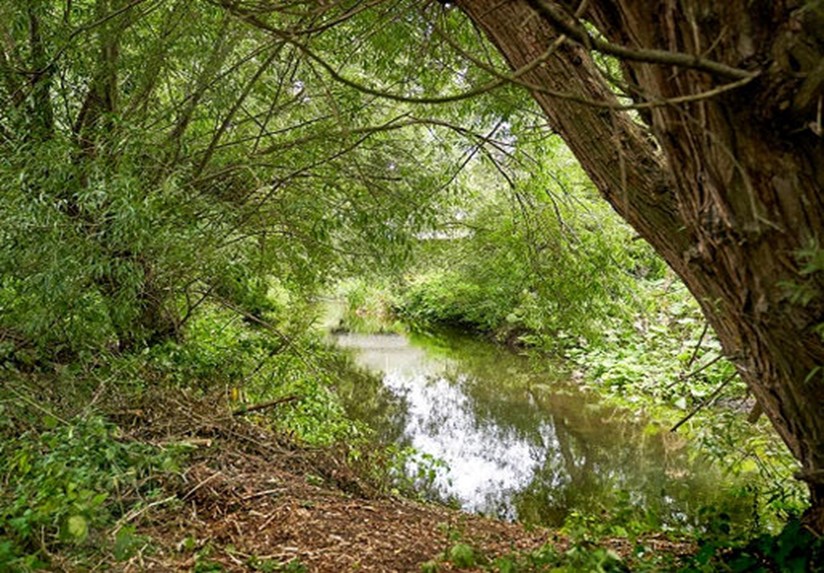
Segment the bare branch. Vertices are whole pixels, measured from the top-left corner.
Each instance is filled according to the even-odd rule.
[[[243,416],[254,412],[258,412],[267,409],[273,408],[279,405],[300,400],[302,397],[295,395],[291,395],[251,406],[241,408],[237,410],[233,411],[233,416]]]
[[[675,432],[685,423],[697,414],[699,411],[713,403],[717,398],[723,389],[739,374],[737,372],[732,374],[722,381],[712,393],[695,407],[690,413],[678,422],[670,429],[670,432]]]

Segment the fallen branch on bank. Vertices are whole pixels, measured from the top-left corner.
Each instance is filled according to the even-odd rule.
[[[278,399],[242,408],[234,411],[232,416],[241,416],[275,407],[282,404],[297,401],[301,399],[301,396],[292,395],[284,397]]]

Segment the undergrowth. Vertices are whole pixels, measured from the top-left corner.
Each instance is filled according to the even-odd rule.
[[[604,400],[632,411],[646,413],[657,423],[685,436],[697,446],[696,450],[739,482],[740,495],[753,498],[756,505],[754,520],[756,527],[774,534],[788,518],[803,511],[806,502],[803,485],[791,478],[798,466],[765,417],[747,421],[755,403],[703,318],[698,307],[679,282],[669,279],[645,283],[647,307],[629,327],[613,320],[605,326],[603,341],[595,344],[580,338],[566,338],[561,351],[579,370],[581,384],[597,392]]]
[[[422,573],[435,573],[443,569],[454,570],[472,569],[496,573],[575,573],[583,571],[597,573],[654,573],[659,572],[688,573],[818,573],[824,570],[824,541],[806,530],[797,519],[792,519],[776,534],[762,534],[749,540],[731,536],[722,518],[717,524],[718,531],[692,542],[670,541],[657,535],[628,533],[625,526],[602,522],[590,516],[575,515],[552,541],[537,549],[513,551],[499,555],[486,555],[464,539],[460,530],[447,530],[447,547],[443,552],[419,566]]]
[[[3,486],[0,496],[0,570],[27,571],[46,569],[55,554],[61,553],[72,562],[71,568],[90,568],[97,560],[110,556],[119,561],[129,558],[144,542],[135,532],[130,522],[139,512],[162,496],[162,484],[179,470],[182,451],[174,449],[163,449],[138,442],[119,439],[117,428],[97,414],[65,421],[44,417],[42,428],[6,438],[0,445],[0,476]]]
[[[174,441],[159,447],[135,439],[113,421],[150,422],[139,404],[153,396],[179,396],[180,400],[220,397],[217,401],[236,413],[290,442],[295,449],[342,451],[345,462],[375,489],[385,493],[424,497],[438,463],[407,449],[374,444],[371,430],[348,415],[336,390],[340,380],[356,373],[353,362],[303,323],[312,319],[310,307],[297,325],[263,313],[254,320],[223,306],[205,304],[189,322],[184,336],[131,352],[101,352],[67,364],[43,361],[21,366],[19,362],[4,365],[0,399],[0,566],[0,571],[33,571],[45,569],[81,570],[105,567],[152,550],[152,541],[141,536],[135,526],[156,505],[174,505],[178,498],[165,487],[178,478],[191,445]],[[410,476],[399,469],[417,462],[418,472]]]

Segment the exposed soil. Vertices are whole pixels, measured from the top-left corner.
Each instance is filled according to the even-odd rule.
[[[298,448],[289,440],[230,412],[219,400],[197,402],[167,398],[147,401],[148,407],[121,412],[119,421],[129,437],[162,445],[185,442],[195,448],[180,482],[167,484],[168,496],[132,520],[139,534],[151,538],[145,549],[120,567],[122,571],[216,571],[218,564],[228,571],[280,570],[274,564],[298,560],[308,571],[336,573],[350,571],[411,572],[448,549],[457,537],[489,558],[516,550],[536,549],[549,542],[564,550],[567,541],[551,532],[476,516],[440,506],[383,495],[349,468],[335,452]],[[629,544],[618,540],[609,545],[620,554],[630,550]],[[682,552],[689,550],[661,540],[663,550]],[[449,563],[441,563],[439,571],[450,571]]]

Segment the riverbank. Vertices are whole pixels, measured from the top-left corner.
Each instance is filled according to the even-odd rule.
[[[0,570],[73,572],[88,571],[141,572],[188,571],[198,573],[229,571],[298,572],[389,571],[524,573],[547,571],[689,571],[752,570],[725,567],[728,559],[747,559],[749,563],[770,563],[771,555],[782,558],[775,563],[809,562],[816,550],[807,534],[790,524],[778,538],[763,538],[754,546],[705,541],[659,530],[640,535],[627,528],[622,531],[591,515],[581,515],[574,526],[560,529],[533,527],[481,517],[440,505],[415,501],[384,490],[343,445],[312,447],[271,424],[295,403],[284,401],[265,410],[240,409],[225,393],[207,394],[168,388],[148,391],[140,399],[97,395],[97,401],[74,416],[58,415],[44,423],[51,429],[31,430],[4,446],[0,525]],[[36,536],[31,555],[14,557],[14,539],[23,547],[27,531]],[[53,405],[37,402],[42,414]]]
[[[505,569],[505,563],[542,559],[546,566],[571,560],[567,553],[582,549],[571,539],[545,528],[531,528],[466,513],[435,504],[426,504],[380,493],[349,464],[340,450],[301,447],[286,437],[233,413],[222,400],[181,397],[159,400],[155,397],[138,410],[126,413],[119,419],[125,438],[164,447],[183,444],[192,449],[178,478],[166,485],[160,499],[127,516],[134,536],[144,541],[123,563],[109,562],[104,566],[114,571],[302,571],[337,573],[348,571],[528,571],[541,569]],[[600,550],[590,543],[590,553],[579,558],[613,560],[629,557],[637,545],[625,539],[603,540]],[[652,536],[640,542],[646,549],[675,557],[695,550],[690,543],[674,543],[658,536]],[[74,571],[68,562],[63,569],[58,562],[56,570]]]
[[[398,402],[380,377],[365,372],[318,335],[296,340],[284,350],[265,337],[266,331],[241,327],[202,330],[210,337],[158,348],[148,354],[119,356],[90,370],[66,369],[28,373],[10,371],[0,390],[0,481],[0,570],[22,571],[369,571],[449,571],[458,568],[493,572],[572,571],[717,571],[727,557],[741,554],[760,563],[805,557],[812,545],[788,525],[779,537],[759,537],[751,548],[745,525],[719,506],[699,510],[695,527],[680,527],[653,508],[656,498],[680,513],[669,492],[676,483],[692,491],[691,475],[708,476],[673,465],[686,451],[641,425],[635,431],[607,410],[587,406],[567,390],[555,393],[553,380],[502,349],[475,340],[462,350],[429,340],[435,370],[419,371],[421,382],[435,381],[418,396],[414,387],[397,379]],[[431,425],[448,443],[461,444],[460,453],[503,459],[494,452],[518,442],[530,456],[502,464],[521,473],[535,471],[544,487],[505,506],[518,510],[498,512],[499,503],[464,506],[474,511],[520,519],[520,526],[413,500],[421,497],[419,474],[403,476],[400,471],[416,453],[391,448],[399,434],[390,424],[368,429],[361,414],[370,410],[404,416],[402,405],[432,390],[439,390],[422,409],[437,414]],[[665,488],[651,478],[649,494],[631,494],[621,468],[645,468],[660,443],[665,466],[652,472],[674,482]],[[461,476],[490,474],[449,460]],[[545,502],[562,511],[556,521],[543,520]],[[395,346],[402,363],[420,351]],[[424,465],[424,481],[433,482],[437,465]],[[490,499],[505,493],[488,478]],[[380,352],[374,356],[384,367],[388,357]],[[546,448],[558,441],[560,456]],[[618,444],[600,443],[611,436]],[[220,332],[220,346],[211,341]],[[465,403],[472,411],[453,406]]]

